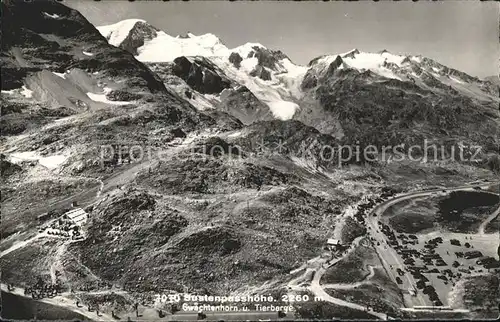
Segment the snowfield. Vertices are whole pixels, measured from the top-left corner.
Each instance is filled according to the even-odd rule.
[[[384,63],[391,63],[395,64],[400,67],[403,65],[403,61],[406,57],[405,56],[395,55],[387,52],[381,53],[371,53],[359,52],[351,56],[346,57],[342,57],[343,61],[350,67],[360,70],[369,70],[379,75],[387,78],[391,78],[401,80],[393,71],[386,67],[384,67]]]
[[[249,69],[245,68],[243,64],[246,61],[256,60],[255,58],[245,59],[242,62],[242,68],[238,69],[233,66],[227,59],[226,57],[213,57],[212,60],[230,77],[248,88],[257,98],[268,106],[275,117],[282,120],[288,120],[292,118],[299,106],[293,101],[293,96],[292,91],[275,76],[273,77],[276,79],[269,81],[265,81],[257,77],[253,77],[249,75]],[[286,74],[282,74],[278,77],[286,79]],[[299,90],[295,89],[295,93]]]
[[[265,103],[270,107],[271,111],[276,118],[283,120],[291,120],[296,111],[299,107],[297,104],[292,102],[280,100],[275,100],[277,101],[270,101]]]
[[[192,34],[188,34],[188,38],[173,37],[162,31],[159,31],[156,38],[148,41],[141,47],[138,50],[139,55],[135,57],[140,61],[145,62],[169,62],[180,56],[203,56],[207,57],[216,56],[227,55],[228,49],[215,35],[211,34],[196,36]]]
[[[405,56],[395,55],[387,52],[381,53],[370,53],[360,52],[356,54],[355,53],[354,58],[348,57],[343,57],[344,61],[351,66],[358,69],[369,69],[377,67],[381,65],[386,61],[389,63],[393,63],[399,66],[401,66]]]
[[[45,12],[42,13],[47,17],[54,19],[58,19],[62,17],[61,16],[56,14],[52,14]]]
[[[28,151],[26,152],[11,153],[9,156],[12,163],[17,164],[27,161],[35,161],[50,170],[56,169],[62,165],[70,156],[64,155],[55,155],[44,157],[39,155],[34,151]]]
[[[52,72],[53,74],[61,78],[65,79],[65,74],[63,73]]]
[[[90,99],[96,102],[99,102],[114,105],[127,105],[132,103],[133,102],[121,101],[112,101],[107,99],[106,94],[107,94],[112,91],[111,90],[110,88],[104,88],[104,92],[99,94],[88,92],[86,94]]]
[[[22,89],[21,94],[27,98],[31,98],[32,96],[33,91],[29,90],[26,86],[22,86]]]

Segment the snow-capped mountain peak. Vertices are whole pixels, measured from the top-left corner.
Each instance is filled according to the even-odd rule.
[[[100,33],[113,45],[127,50],[133,53],[140,61],[149,62],[171,62],[176,58],[182,56],[204,56],[227,55],[229,51],[219,38],[213,34],[209,33],[197,36],[192,33],[188,32],[187,36],[171,36],[164,32],[148,24],[144,20],[138,19],[127,19],[111,25],[97,27]],[[133,47],[129,46],[132,41]],[[139,32],[138,27],[141,29]]]
[[[309,64],[309,70],[306,76],[306,88],[315,84],[315,79],[323,78],[336,77],[338,70],[349,69],[362,73],[369,72],[368,77],[375,77],[382,81],[386,79],[393,79],[401,81],[408,81],[430,90],[446,91],[453,90],[461,92],[467,96],[478,98],[488,101],[496,100],[496,89],[486,82],[462,72],[443,65],[430,58],[419,55],[394,54],[384,49],[377,52],[365,52],[355,49],[338,55],[326,55],[315,58]]]
[[[144,45],[138,48],[138,52],[137,59],[144,62],[172,62],[175,58],[183,56],[202,56],[209,57],[213,56],[226,55],[229,49],[222,43],[218,37],[210,33],[198,36],[191,33],[188,34],[188,38],[173,37],[162,31],[159,31],[155,38],[144,42]]]
[[[299,107],[296,102],[304,96],[307,90],[315,86],[320,79],[342,76],[338,71],[357,72],[361,73],[370,81],[384,82],[389,79],[406,82],[412,82],[423,88],[441,91],[448,91],[452,88],[473,96],[484,95],[484,92],[492,92],[488,85],[466,74],[446,67],[426,57],[392,53],[385,49],[377,52],[365,52],[356,48],[344,53],[332,55],[325,55],[312,60],[307,67],[294,64],[282,51],[269,49],[259,42],[249,42],[229,49],[216,35],[209,33],[198,35],[188,32],[184,35],[171,36],[139,19],[130,19],[108,26],[97,28],[111,43],[132,53],[140,62],[175,64],[182,73],[183,77],[199,87],[201,83],[211,88],[200,91],[200,95],[216,95],[212,99],[218,100],[220,92],[218,86],[213,87],[212,77],[223,79],[230,79],[251,91],[255,97],[268,106],[275,117],[282,119],[291,119]],[[199,65],[195,69],[199,71],[195,81],[189,77],[191,64]],[[190,57],[205,57],[194,62]],[[203,70],[209,66],[211,71]]]
[[[342,57],[353,57],[361,52],[356,48],[353,49],[345,53],[339,55]]]
[[[118,47],[129,35],[131,31],[137,23],[146,23],[146,21],[141,19],[126,19],[128,20],[123,20],[114,24],[102,26],[97,27],[97,29],[108,41],[112,45]]]
[[[266,47],[259,43],[248,42],[244,44],[234,48],[229,51],[239,54],[243,59],[248,58],[251,53],[256,51],[255,50],[255,49],[260,48],[266,49]]]
[[[300,83],[308,68],[296,65],[282,52],[278,50],[271,50],[256,42],[249,42],[231,49],[224,45],[218,37],[210,33],[198,35],[189,32],[184,36],[170,36],[166,32],[155,29],[155,33],[136,32],[134,26],[142,22],[134,22],[122,22],[112,25],[97,28],[107,39],[111,39],[109,35],[115,33],[120,35],[120,37],[115,36],[113,44],[133,53],[139,61],[150,63],[166,63],[181,64],[181,57],[200,56],[213,62],[222,72],[221,78],[229,77],[247,88],[262,102],[268,105],[273,115],[281,119],[291,119],[298,107],[294,100],[301,96]],[[199,76],[200,80],[212,72],[206,71]],[[128,29],[129,35],[123,36]],[[122,40],[121,44],[118,40]]]
[[[377,75],[387,78],[402,80],[408,80],[407,74],[413,72],[413,66],[422,62],[423,58],[418,56],[414,56],[395,54],[391,53],[385,49],[377,52],[364,52],[357,49],[354,49],[344,53],[336,55],[329,55],[321,56],[311,61],[309,65],[316,73],[323,74],[332,69],[339,70],[346,68],[361,71],[359,72],[369,71]]]

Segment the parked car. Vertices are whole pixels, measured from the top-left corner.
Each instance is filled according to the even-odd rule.
[[[486,256],[479,258],[476,262],[476,264],[481,265],[482,265],[494,262],[495,260],[495,258],[487,256]]]
[[[429,296],[430,300],[434,302],[435,301],[439,301],[439,297],[436,292],[433,292],[429,294]]]
[[[447,276],[442,275],[438,275],[437,278],[443,280],[443,281],[447,281],[449,280],[445,277]]]
[[[422,289],[426,286],[424,281],[420,280],[418,281],[417,281],[416,285],[418,289]]]
[[[473,251],[466,252],[464,255],[464,257],[468,259],[482,257],[483,255],[484,254],[477,250],[473,250]]]
[[[436,266],[447,266],[447,263],[442,260],[437,260],[436,262]]]
[[[497,268],[500,267],[500,261],[495,261],[493,262],[484,264],[484,268],[489,269],[493,268]]]
[[[414,265],[415,261],[411,258],[407,258],[409,259],[404,260],[404,264],[407,265]]]

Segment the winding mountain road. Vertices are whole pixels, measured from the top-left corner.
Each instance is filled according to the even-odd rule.
[[[358,282],[352,283],[346,283],[324,284],[320,285],[325,289],[341,289],[345,290],[354,289],[361,286],[371,284],[371,279],[374,277],[375,273],[375,268],[382,268],[384,267],[380,266],[367,265],[368,268],[370,272],[369,273],[363,280]]]
[[[347,251],[340,257],[336,258],[329,262],[325,258],[317,257],[308,262],[316,267],[305,267],[305,271],[302,275],[295,278],[288,283],[288,287],[290,290],[299,291],[309,290],[318,298],[322,300],[333,304],[350,308],[356,310],[362,311],[381,319],[385,320],[387,317],[385,313],[368,310],[366,306],[336,298],[328,294],[323,288],[337,288],[332,286],[335,284],[320,285],[320,280],[328,268],[336,264],[347,257],[351,253],[354,251],[364,237],[360,236],[354,240]],[[300,286],[300,284],[307,281],[307,277],[312,275],[313,273],[313,277],[310,286]],[[357,283],[355,283],[349,286],[337,284],[338,288],[352,288],[356,287]],[[370,267],[371,271],[369,276],[374,274],[373,267]],[[297,268],[295,270],[291,272],[297,272]],[[366,278],[364,282],[366,283]]]
[[[499,207],[484,221],[481,224],[478,230],[478,234],[481,235],[486,235],[485,230],[487,225],[493,220],[500,215],[500,207]]]

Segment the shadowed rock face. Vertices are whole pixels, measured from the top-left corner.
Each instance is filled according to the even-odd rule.
[[[241,65],[240,64],[243,59],[242,58],[238,53],[232,52],[229,57],[229,62],[230,62],[238,69],[239,69]]]
[[[263,103],[245,86],[241,86],[235,90],[233,89],[227,89],[221,93],[221,101],[217,108],[224,111],[240,120],[244,124],[250,124],[254,122],[265,120],[272,120],[274,118],[268,106]]]
[[[5,178],[9,177],[9,176],[21,171],[23,169],[17,165],[12,163],[7,160],[6,159],[4,154],[0,154],[0,169],[2,177]]]
[[[230,88],[231,82],[217,67],[207,60],[201,57],[189,59],[183,56],[175,59],[172,70],[175,75],[181,78],[191,87],[200,93],[205,94],[214,94],[219,93],[226,88]]]
[[[343,61],[348,57],[354,57],[358,54],[354,51],[345,55],[330,58],[320,57],[311,62],[301,84],[301,89],[305,92],[300,109],[294,118],[314,127],[325,133],[335,133],[331,124],[338,122],[346,139],[354,142],[358,141],[362,144],[389,145],[422,143],[425,138],[439,142],[448,147],[450,142],[464,141],[472,145],[482,145],[486,151],[492,151],[491,147],[499,143],[499,118],[495,110],[495,102],[491,100],[482,101],[471,96],[460,89],[460,83],[453,84],[447,83],[448,77],[455,77],[463,82],[470,81],[471,86],[479,86],[486,94],[490,92],[491,83],[485,82],[443,66],[429,59],[421,58],[407,59],[405,64],[384,63],[381,67],[394,73],[395,78],[387,78],[371,70],[359,70],[352,68]]]
[[[288,58],[284,53],[278,50],[276,51],[261,47],[255,46],[251,48],[254,50],[249,53],[249,58],[254,57],[258,58],[258,66],[266,67],[270,69],[275,70],[277,65],[281,64],[279,61],[283,59]]]
[[[265,68],[265,67],[258,65],[250,72],[250,76],[262,78],[260,79],[265,80],[271,80],[271,75],[270,71]]]
[[[280,51],[269,50],[269,49],[257,46],[254,46],[252,51],[250,51],[247,58],[257,58],[257,64],[254,69],[250,72],[250,76],[257,77],[267,81],[272,79],[271,75],[271,71],[278,72],[283,72],[287,70],[281,65],[281,60],[289,58],[285,54]]]
[[[137,49],[142,46],[143,46],[146,40],[150,40],[154,38],[159,30],[152,26],[144,22],[138,21],[130,31],[128,35],[121,43],[119,47],[131,53],[135,56],[138,55]]]

